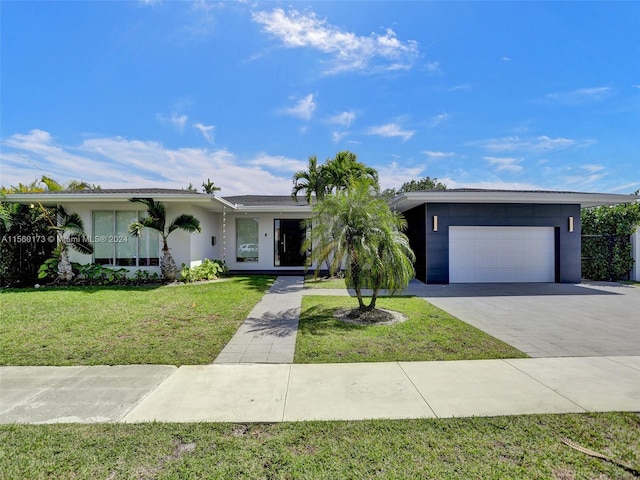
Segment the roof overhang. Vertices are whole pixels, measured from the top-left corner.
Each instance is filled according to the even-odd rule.
[[[226,208],[235,210],[238,206],[222,198],[213,195],[193,194],[155,193],[151,194],[143,192],[137,194],[81,192],[67,193],[48,193],[25,193],[7,194],[2,200],[9,202],[28,204],[34,204],[38,203],[44,206],[68,205],[94,203],[108,203],[128,201],[132,197],[146,198],[150,197],[157,201],[167,204],[177,203],[193,205],[197,205],[211,211],[221,211]]]
[[[395,197],[388,203],[391,207],[403,212],[426,203],[462,203],[511,204],[518,203],[539,204],[577,204],[582,208],[606,205],[612,205],[632,202],[638,200],[640,196],[634,195],[573,192],[534,191],[465,191],[446,190],[438,191],[408,192]]]

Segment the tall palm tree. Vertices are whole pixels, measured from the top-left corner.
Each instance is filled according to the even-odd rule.
[[[161,202],[155,201],[151,198],[136,198],[130,198],[130,202],[136,202],[144,204],[147,208],[147,216],[139,221],[129,224],[129,232],[135,237],[139,236],[143,228],[149,228],[157,231],[161,237],[163,242],[162,253],[160,264],[162,275],[169,281],[174,281],[176,277],[177,268],[167,243],[167,237],[174,231],[179,229],[191,233],[199,233],[201,229],[199,220],[191,214],[182,214],[173,219],[167,227],[166,207]]]
[[[351,185],[360,180],[365,180],[371,186],[378,189],[378,174],[376,170],[358,161],[356,154],[349,151],[342,151],[337,153],[333,159],[329,159],[323,167],[328,191],[338,191],[348,189]]]
[[[326,192],[327,185],[326,176],[326,172],[323,165],[318,165],[317,157],[313,155],[308,158],[308,165],[307,170],[300,170],[294,173],[292,180],[293,181],[292,198],[297,199],[298,193],[304,191],[306,203],[311,203],[313,196],[318,200],[323,198]]]
[[[414,274],[413,262],[415,257],[409,246],[408,238],[401,232],[406,226],[406,222],[400,214],[392,212],[384,200],[375,195],[375,190],[367,179],[354,182],[348,189],[328,195],[313,207],[314,215],[311,221],[313,226],[310,236],[305,243],[304,249],[312,248],[311,257],[316,263],[316,275],[322,262],[329,261],[331,275],[345,265],[347,283],[355,289],[360,310],[373,310],[381,287],[394,291],[405,288]],[[365,286],[373,288],[373,296],[369,305],[364,304],[362,290]]]

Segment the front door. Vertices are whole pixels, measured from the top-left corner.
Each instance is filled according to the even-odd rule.
[[[274,266],[304,266],[306,261],[306,253],[301,250],[306,237],[306,230],[302,224],[303,219],[275,219],[274,223],[275,255]]]

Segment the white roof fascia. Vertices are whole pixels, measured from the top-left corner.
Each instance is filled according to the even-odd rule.
[[[0,200],[19,203],[30,203],[39,202],[46,205],[52,205],[82,203],[108,203],[120,201],[129,201],[130,198],[153,198],[154,200],[168,202],[176,202],[207,205],[213,202],[225,207],[235,210],[238,206],[222,198],[211,195],[177,194],[168,194],[164,193],[150,194],[145,192],[141,192],[137,194],[105,193],[98,194],[92,193],[28,193],[8,194]]]
[[[253,213],[296,213],[311,214],[313,210],[309,207],[281,206],[274,205],[268,206],[249,206],[237,205],[236,209],[238,212]]]
[[[612,205],[632,202],[640,198],[636,195],[593,193],[569,192],[499,191],[460,192],[448,191],[431,191],[427,192],[407,192],[392,199],[389,204],[401,210],[406,210],[424,203],[520,203],[543,204],[579,204],[582,208],[603,205]]]

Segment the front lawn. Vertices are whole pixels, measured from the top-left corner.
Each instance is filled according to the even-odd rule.
[[[207,364],[212,362],[271,284],[272,277],[235,277],[218,282],[198,284],[154,287],[72,287],[66,288],[48,287],[39,289],[9,290],[0,293],[2,320],[0,324],[0,365],[64,365],[137,364]]]
[[[357,308],[357,299],[350,297],[326,296],[304,296],[303,300],[294,363],[320,363],[457,360],[512,358],[523,358],[527,355],[503,342],[461,321],[422,299],[414,297],[384,297],[378,299],[377,307],[401,312],[408,316],[408,321],[396,325],[364,326],[348,324],[334,318],[332,313],[339,308]]]
[[[562,444],[562,437],[640,469],[640,417],[635,413],[565,414],[486,418],[343,422],[303,422],[272,424],[230,424],[226,423],[178,424],[149,423],[145,424],[108,424],[0,425],[0,470],[3,479],[144,479],[210,478],[215,479],[483,479],[633,479],[633,474],[621,467],[586,455]]]

